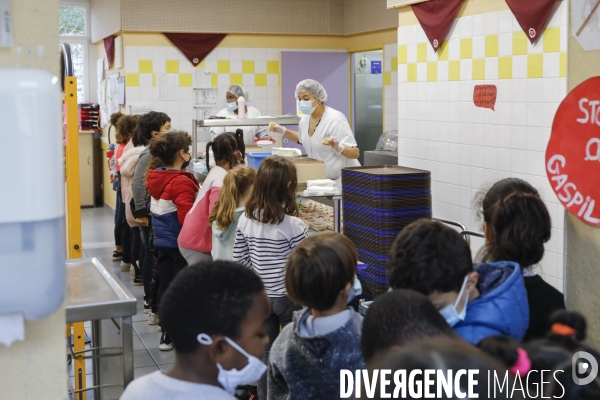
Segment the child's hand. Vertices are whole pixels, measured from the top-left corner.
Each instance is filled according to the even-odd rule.
[[[148,217],[138,217],[140,218],[135,218],[136,223],[139,223],[137,224],[144,227],[148,227]]]

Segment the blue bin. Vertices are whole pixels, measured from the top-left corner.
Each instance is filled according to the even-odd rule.
[[[269,156],[273,155],[272,154],[271,152],[248,152],[250,153],[246,153],[248,166],[249,166],[257,170],[258,170],[260,164],[263,160]]]

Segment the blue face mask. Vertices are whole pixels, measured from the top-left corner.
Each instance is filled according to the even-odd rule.
[[[439,311],[442,316],[451,327],[453,327],[458,323],[464,319],[466,315],[467,303],[466,301],[464,305],[462,310],[459,314],[456,309],[457,306],[463,296],[463,293],[466,287],[468,277],[465,277],[464,281],[458,296],[454,304],[445,307],[439,310]]]
[[[301,112],[305,115],[309,115],[317,108],[312,106],[312,101],[308,100],[304,101],[298,101],[298,107]]]
[[[232,112],[237,110],[238,108],[238,106],[236,102],[229,102],[231,103],[227,103],[227,108]]]
[[[362,294],[362,286],[358,278],[356,276],[354,281],[353,286],[350,290],[350,292],[347,300],[347,304],[351,302],[356,296],[358,296]]]

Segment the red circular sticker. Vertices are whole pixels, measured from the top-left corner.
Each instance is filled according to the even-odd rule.
[[[600,226],[600,77],[595,77],[584,82],[571,91],[558,108],[553,122],[551,135],[546,152],[546,172],[551,185],[559,200],[569,212],[590,225]]]

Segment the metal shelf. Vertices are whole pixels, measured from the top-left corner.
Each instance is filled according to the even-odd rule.
[[[285,115],[283,116],[276,116],[269,118],[259,118],[237,119],[217,119],[195,120],[192,122],[199,127],[213,127],[236,126],[267,126],[272,122],[282,125],[298,125],[301,118],[297,116]]]

